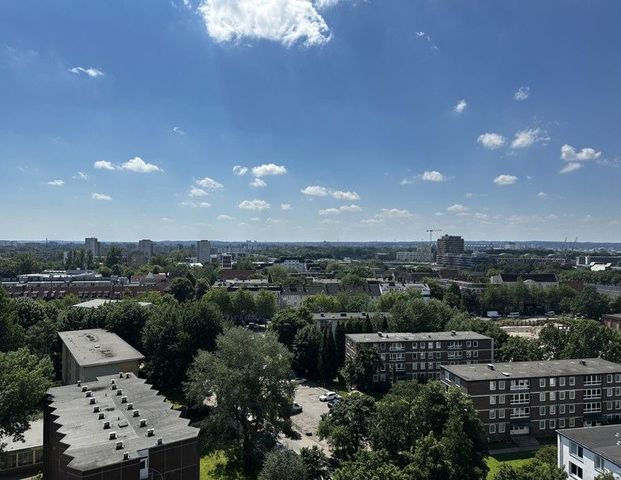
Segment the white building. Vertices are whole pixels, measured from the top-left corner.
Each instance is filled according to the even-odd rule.
[[[209,240],[199,240],[196,244],[196,252],[197,262],[204,264],[209,264],[211,260],[211,249]]]
[[[91,252],[94,258],[95,257],[99,257],[101,256],[100,245],[98,239],[95,237],[88,237],[90,238],[85,238],[85,248],[86,250]]]
[[[566,471],[569,479],[593,480],[606,471],[612,472],[616,479],[621,479],[621,425],[608,425],[592,427],[557,430],[558,465]]]

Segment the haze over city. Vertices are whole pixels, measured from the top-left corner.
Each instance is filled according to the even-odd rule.
[[[0,169],[3,182],[0,198],[5,213],[0,220],[0,239],[80,239],[89,234],[107,240],[212,238],[221,240],[310,241],[426,240],[428,227],[469,239],[617,241],[620,237],[621,143],[615,127],[621,119],[621,62],[617,29],[621,6],[615,2],[507,2],[302,0],[277,2],[173,0],[169,2],[42,2],[4,1],[0,7]]]

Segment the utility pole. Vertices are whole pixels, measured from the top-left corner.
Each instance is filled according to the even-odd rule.
[[[432,237],[434,232],[440,232],[443,230],[435,229],[428,229],[425,231],[429,233],[429,237],[430,255],[430,263],[433,263],[433,258],[432,249],[433,239]]]

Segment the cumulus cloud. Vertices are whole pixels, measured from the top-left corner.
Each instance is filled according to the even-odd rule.
[[[99,77],[104,75],[104,73],[101,69],[92,67],[85,68],[80,66],[69,69],[69,73],[70,72],[77,75],[85,75],[89,77],[94,78]]]
[[[244,166],[236,165],[233,168],[233,173],[236,175],[241,176],[245,175],[248,171],[248,168]]]
[[[446,180],[446,178],[444,175],[437,171],[424,171],[420,176],[421,180],[429,182],[442,182]]]
[[[516,176],[505,174],[503,174],[498,176],[494,179],[494,183],[502,186],[515,184],[518,180],[518,177]]]
[[[94,163],[94,168],[97,169],[111,170],[115,170],[116,167],[111,162],[104,160],[100,160],[95,162]]]
[[[197,180],[195,183],[199,186],[211,191],[216,190],[222,189],[224,186],[220,183],[209,177],[204,177],[204,178]]]
[[[249,185],[256,188],[266,187],[267,185],[267,183],[260,178],[255,178],[251,183],[250,181]]]
[[[460,99],[457,104],[453,107],[453,111],[456,113],[462,113],[466,110],[467,106],[467,103],[465,99]]]
[[[485,133],[478,136],[477,142],[484,146],[486,148],[492,150],[500,148],[505,145],[506,141],[505,137],[497,133]]]
[[[232,41],[237,42],[243,39],[254,39],[274,41],[286,46],[290,46],[300,42],[309,47],[323,45],[331,40],[331,32],[325,20],[319,10],[338,4],[337,0],[201,0],[198,10],[205,24],[209,36],[219,43]]]
[[[515,149],[526,148],[531,146],[536,143],[547,143],[550,139],[546,132],[539,128],[535,129],[528,129],[522,130],[517,132],[511,144],[511,148]]]
[[[330,193],[333,198],[340,200],[352,201],[356,201],[360,199],[360,197],[356,192],[344,191],[337,190],[335,191],[330,192]]]
[[[225,214],[221,214],[217,216],[217,220],[222,221],[229,221],[233,220],[233,217],[230,216]]]
[[[55,179],[57,180],[48,181],[47,184],[51,186],[55,186],[59,187],[64,185],[65,182],[61,179]]]
[[[186,135],[185,134],[185,133],[180,127],[176,126],[174,126],[172,130],[172,133],[182,136]]]
[[[267,202],[263,200],[253,199],[255,200],[245,200],[241,202],[237,207],[241,209],[252,210],[257,210],[259,211],[271,208],[271,205]]]
[[[86,180],[88,179],[88,175],[85,173],[81,171],[77,172],[72,178],[78,180]]]
[[[448,211],[452,213],[462,213],[467,211],[468,209],[469,208],[461,204],[453,204],[447,208],[447,212]]]
[[[568,162],[560,171],[560,173],[564,174],[573,172],[574,171],[581,169],[584,165],[582,163],[576,162]]]
[[[589,147],[583,148],[580,150],[576,150],[572,145],[564,144],[561,148],[561,159],[570,162],[576,162],[583,161],[596,160],[600,158],[602,154],[601,152]]]
[[[253,167],[252,170],[252,174],[256,177],[260,177],[274,175],[282,175],[287,173],[286,167],[282,165],[278,165],[271,163],[265,164]]]
[[[142,158],[138,157],[134,157],[125,162],[121,164],[120,169],[134,172],[139,173],[150,173],[163,171],[157,165],[145,162]]]
[[[181,202],[181,206],[185,207],[198,208],[207,208],[211,207],[211,204],[207,202]]]
[[[286,203],[281,203],[280,206],[281,210],[286,210],[284,211],[291,210],[292,208],[292,206],[290,204]]]
[[[414,215],[407,210],[394,208],[390,209],[384,208],[380,210],[380,213],[375,217],[382,218],[410,218]]]
[[[112,199],[112,197],[106,194],[97,193],[93,193],[92,192],[91,197],[93,200],[102,201],[111,201]]]
[[[319,215],[337,215],[343,212],[359,212],[363,210],[360,206],[353,204],[350,205],[344,205],[337,208],[330,208],[319,210]]]
[[[301,191],[304,195],[311,196],[324,197],[328,195],[328,189],[324,187],[320,186],[308,186],[301,190]]]
[[[205,190],[201,188],[194,186],[192,187],[191,187],[189,192],[188,195],[190,197],[201,197],[208,196],[208,192]]]
[[[518,101],[522,101],[528,99],[530,96],[530,88],[527,86],[520,86],[514,93],[514,100]]]

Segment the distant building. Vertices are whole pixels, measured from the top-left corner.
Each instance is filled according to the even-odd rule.
[[[359,322],[373,319],[378,320],[387,320],[391,317],[389,312],[340,312],[332,313],[326,312],[324,313],[316,313],[312,314],[312,320],[319,329],[330,328],[334,332],[338,324],[343,324],[348,321]]]
[[[431,291],[430,287],[426,284],[422,283],[406,282],[399,282],[389,281],[387,282],[379,282],[379,286],[381,295],[384,295],[390,293],[397,293],[415,290],[419,292],[421,296],[424,300],[429,300],[431,295]]]
[[[511,274],[501,273],[490,277],[490,284],[502,285],[522,283],[529,286],[554,287],[559,285],[559,283],[557,275],[553,273],[521,274]]]
[[[138,242],[138,251],[142,252],[144,259],[146,263],[150,262],[154,254],[154,245],[153,241],[147,239],[143,239]]]
[[[606,327],[613,330],[621,330],[621,312],[616,314],[604,314],[602,317],[602,322],[604,325]]]
[[[289,270],[292,270],[298,273],[305,273],[307,270],[307,266],[306,262],[302,259],[296,258],[282,258],[275,262],[275,264],[279,264]]]
[[[454,254],[460,254],[464,253],[464,241],[463,237],[459,236],[445,235],[437,239],[437,255]]]
[[[211,259],[211,248],[209,240],[200,240],[196,242],[196,252],[197,262],[205,265],[210,263]]]
[[[221,268],[225,270],[227,269],[229,270],[233,268],[233,256],[229,254],[221,254],[220,257],[220,264]]]
[[[144,359],[143,355],[115,334],[102,329],[88,329],[82,330],[58,332],[62,342],[62,376],[63,384],[72,384],[79,381],[88,382],[95,380],[98,376],[107,375],[120,371],[138,373],[141,363]]]
[[[200,456],[198,436],[199,429],[188,426],[189,421],[181,418],[179,411],[173,410],[166,400],[141,379],[130,373],[118,373],[114,375],[102,376],[93,381],[52,388],[47,392],[44,409],[44,476],[46,480],[127,479],[198,480]]]
[[[9,476],[12,478],[27,478],[41,470],[43,463],[43,420],[37,420],[30,423],[30,428],[23,435],[23,440],[14,441],[12,436],[4,438],[0,437],[0,445],[4,445],[0,454],[0,477]]]
[[[492,439],[501,439],[516,435],[551,436],[558,429],[600,425],[604,423],[618,423],[621,418],[621,365],[598,358],[547,361],[513,362],[472,365],[443,365],[442,381],[448,386],[457,387],[470,396],[487,434]]]
[[[86,251],[90,251],[92,253],[93,257],[100,257],[101,255],[100,243],[96,237],[88,237],[90,238],[85,238],[85,247]]]
[[[429,262],[432,260],[431,255],[431,251],[429,247],[423,247],[419,246],[410,251],[400,251],[396,252],[395,256],[396,262],[402,262],[406,263],[411,262]]]
[[[619,425],[607,425],[594,428],[576,428],[557,431],[558,459],[558,466],[564,469],[570,479],[594,480],[605,472],[612,472],[616,479],[621,478],[621,464],[620,429]]]
[[[372,379],[377,382],[400,380],[431,379],[440,379],[442,365],[454,365],[468,363],[488,363],[494,360],[494,343],[492,338],[470,331],[450,332],[404,333],[362,333],[346,335],[346,358],[353,358],[361,348],[373,348],[378,351],[383,363]]]
[[[484,252],[475,252],[473,253],[450,253],[438,254],[436,257],[436,263],[443,266],[461,269],[471,269],[479,265],[491,262],[493,260],[489,255]]]
[[[97,308],[110,303],[117,303],[122,300],[98,299],[94,299],[72,305],[76,308],[86,308],[90,309]],[[144,307],[153,305],[149,302],[134,302],[137,304]]]

